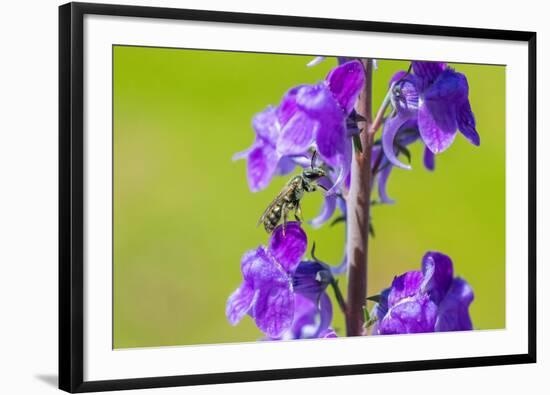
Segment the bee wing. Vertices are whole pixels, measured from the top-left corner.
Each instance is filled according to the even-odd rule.
[[[283,197],[287,195],[291,190],[291,185],[290,183],[286,185],[273,200],[264,211],[258,221],[257,226],[264,222],[265,219],[269,212],[273,209],[275,205],[279,203]]]

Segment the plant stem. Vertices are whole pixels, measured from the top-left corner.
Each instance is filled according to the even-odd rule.
[[[365,84],[356,103],[355,110],[366,120],[360,122],[362,151],[354,150],[351,171],[350,188],[347,200],[347,244],[346,248],[348,263],[348,285],[346,319],[346,328],[347,336],[358,336],[365,335],[363,307],[366,303],[367,289],[367,271],[369,226],[371,181],[372,177],[371,170],[371,158],[374,141],[372,109],[372,75],[373,67],[371,58],[362,61],[365,68]]]

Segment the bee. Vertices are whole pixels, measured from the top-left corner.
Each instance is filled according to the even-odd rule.
[[[305,192],[314,192],[318,186],[325,189],[322,185],[313,183],[326,174],[323,168],[313,166],[316,152],[314,152],[312,158],[310,168],[304,169],[302,174],[292,177],[281,191],[269,205],[263,213],[260,218],[257,225],[263,224],[265,229],[268,233],[272,233],[275,228],[279,223],[282,217],[283,225],[283,236],[285,231],[288,215],[293,210],[296,221],[301,222],[302,214],[300,202]]]

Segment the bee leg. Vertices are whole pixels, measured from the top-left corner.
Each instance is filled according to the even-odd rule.
[[[299,202],[296,206],[294,213],[295,220],[301,223],[303,221],[303,217],[300,203]]]
[[[288,211],[286,204],[283,204],[281,208],[281,209],[283,216],[283,225],[282,232],[284,238],[286,232],[286,228],[288,213],[289,209]]]

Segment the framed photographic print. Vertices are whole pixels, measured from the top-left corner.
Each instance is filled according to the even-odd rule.
[[[59,381],[61,390],[78,392],[298,378],[536,362],[535,235],[536,34],[525,32],[100,4],[68,3],[59,9],[60,209]]]

